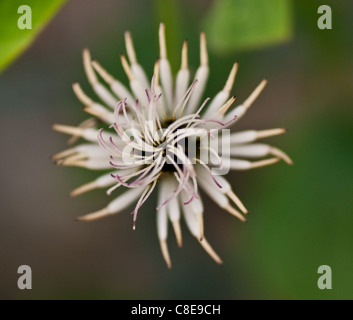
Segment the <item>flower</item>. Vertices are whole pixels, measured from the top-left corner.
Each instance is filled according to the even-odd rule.
[[[83,50],[84,68],[89,81],[97,95],[103,103],[94,101],[84,93],[79,84],[75,83],[73,89],[77,97],[84,105],[84,111],[94,116],[76,127],[61,125],[53,125],[54,130],[71,135],[70,143],[74,143],[78,137],[88,141],[54,155],[53,159],[60,165],[83,167],[89,169],[110,171],[94,180],[72,191],[71,195],[75,196],[93,189],[110,187],[107,192],[108,196],[118,187],[128,189],[102,209],[78,218],[81,221],[90,221],[120,212],[135,202],[133,213],[133,229],[135,229],[138,211],[154,190],[158,188],[158,203],[156,213],[157,231],[162,253],[168,267],[172,267],[167,245],[168,219],[173,227],[178,245],[182,247],[182,238],[180,220],[182,214],[188,228],[211,257],[218,263],[223,262],[205,238],[203,218],[204,208],[199,191],[199,187],[222,208],[243,221],[248,211],[233,191],[230,185],[223,176],[229,169],[244,170],[272,164],[282,159],[291,164],[290,158],[282,151],[266,144],[254,143],[256,140],[284,133],[284,129],[280,128],[260,131],[250,130],[229,134],[229,127],[241,118],[265,87],[266,80],[262,81],[249,97],[239,106],[231,108],[236,97],[229,98],[239,64],[234,64],[224,87],[212,100],[208,98],[200,103],[209,72],[205,33],[200,34],[200,66],[197,70],[193,81],[190,86],[190,72],[188,68],[188,46],[186,41],[182,45],[181,66],[174,83],[167,55],[164,24],[160,24],[159,33],[160,57],[155,63],[153,76],[150,82],[137,60],[130,32],[125,33],[126,49],[129,61],[121,54],[122,65],[129,80],[131,91],[107,72],[97,61],[92,61],[88,49]],[[98,129],[98,119],[110,126],[106,130]],[[269,156],[273,156],[264,160],[252,161],[243,159]],[[97,74],[106,82],[110,90],[100,83]],[[239,211],[232,206],[231,201],[237,206]]]

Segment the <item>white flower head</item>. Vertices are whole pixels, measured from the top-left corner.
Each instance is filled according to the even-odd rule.
[[[200,34],[200,66],[191,82],[188,65],[187,42],[182,43],[181,66],[174,81],[167,55],[164,24],[160,24],[159,33],[160,56],[155,64],[153,76],[150,81],[142,67],[138,63],[130,33],[125,33],[126,49],[129,61],[122,54],[121,59],[123,67],[130,83],[130,90],[112,76],[97,61],[92,61],[89,51],[85,49],[83,53],[84,68],[90,83],[101,102],[96,102],[86,95],[77,82],[73,86],[74,92],[85,107],[84,111],[94,116],[76,127],[55,124],[53,129],[73,136],[68,142],[73,143],[79,138],[83,138],[86,142],[54,155],[53,159],[60,165],[77,166],[89,169],[109,171],[97,179],[74,190],[70,195],[75,196],[97,188],[109,188],[106,194],[111,195],[116,188],[125,188],[124,192],[109,203],[105,208],[78,218],[82,221],[89,221],[118,213],[134,203],[133,216],[133,229],[135,229],[138,211],[154,190],[158,189],[158,203],[156,209],[157,231],[163,256],[170,269],[171,262],[167,246],[168,220],[172,224],[178,245],[182,247],[182,236],[180,222],[182,214],[190,232],[217,263],[223,262],[205,238],[203,218],[204,209],[198,187],[221,207],[241,220],[246,222],[247,209],[235,194],[230,185],[223,176],[229,169],[238,170],[246,170],[272,164],[282,159],[288,163],[292,163],[289,157],[279,149],[262,143],[254,143],[256,140],[284,133],[286,130],[280,128],[260,131],[250,130],[229,134],[229,128],[242,117],[265,87],[266,80],[262,81],[259,85],[242,104],[232,107],[236,97],[230,96],[239,64],[234,64],[223,89],[212,99],[201,101],[209,72],[205,33]],[[109,128],[99,129],[98,120],[107,124]],[[267,156],[271,158],[253,161],[245,158],[261,158]],[[110,90],[98,80],[98,76],[105,81]]]

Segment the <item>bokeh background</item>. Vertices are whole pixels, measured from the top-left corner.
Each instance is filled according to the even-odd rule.
[[[199,45],[198,33],[204,29],[216,32],[210,24],[218,1],[72,0],[67,2],[22,55],[0,75],[0,133],[1,149],[0,184],[0,298],[5,299],[353,299],[353,196],[353,139],[353,39],[353,3],[349,1],[292,1],[286,20],[289,30],[284,42],[246,48],[239,46],[222,47],[210,39],[209,44],[211,73],[206,95],[212,97],[222,86],[234,61],[238,61],[240,66],[233,92],[241,102],[264,77],[269,80],[266,90],[234,130],[284,127],[288,129],[287,134],[266,140],[285,150],[294,160],[294,166],[282,164],[246,172],[234,172],[229,175],[234,188],[251,213],[246,225],[221,210],[205,197],[205,230],[208,239],[223,259],[224,265],[216,265],[183,226],[184,245],[182,249],[177,248],[174,237],[170,232],[169,247],[173,265],[172,271],[167,269],[161,255],[155,228],[155,196],[151,198],[140,211],[137,231],[132,231],[129,209],[113,217],[90,223],[75,223],[75,217],[102,208],[108,200],[103,189],[71,199],[67,196],[70,190],[94,178],[96,174],[79,168],[57,167],[49,160],[49,156],[65,148],[67,137],[52,131],[51,124],[56,123],[76,125],[86,118],[71,89],[72,82],[79,81],[87,92],[91,92],[84,75],[81,58],[82,48],[89,47],[93,56],[118,78],[127,83],[119,61],[119,53],[124,52],[123,35],[125,30],[132,31],[139,61],[151,73],[158,51],[157,29],[160,21],[165,21],[168,40],[168,50],[174,73],[179,65],[182,41],[187,38],[189,42],[189,60],[195,71],[198,65]],[[33,289],[21,291],[17,287],[17,268],[24,264],[31,266],[33,273]],[[333,13],[333,30],[320,30],[317,26],[318,6],[329,3]],[[332,290],[319,290],[317,285],[319,265],[329,265],[332,269]],[[229,11],[232,19],[254,20],[258,16],[239,17],[237,11]],[[216,31],[222,33],[222,22]]]

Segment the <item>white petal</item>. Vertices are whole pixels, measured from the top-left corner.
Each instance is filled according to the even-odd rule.
[[[111,173],[109,173],[99,177],[93,181],[85,184],[73,190],[70,194],[71,197],[73,197],[89,191],[93,190],[97,188],[104,188],[112,185],[117,182],[116,181],[111,175]]]
[[[235,63],[233,66],[226,83],[225,86],[222,91],[219,92],[212,101],[208,108],[206,113],[205,114],[205,118],[210,118],[215,114],[217,114],[218,109],[226,102],[229,97],[231,90],[233,86],[238,67],[238,63]]]
[[[200,230],[199,222],[195,214],[192,209],[193,208],[188,205],[184,205],[183,208],[184,217],[187,225],[189,229],[193,236],[197,238],[199,242],[208,254],[218,263],[222,263],[222,260],[220,258],[210,245],[206,239],[201,233],[202,230]],[[181,198],[183,202],[187,201],[188,195],[183,191],[181,194]]]
[[[193,91],[189,101],[186,107],[186,113],[184,114],[191,114],[195,112],[200,103],[201,98],[205,88],[207,82],[209,71],[209,67],[207,66],[200,66],[197,71],[194,80],[198,79],[198,81]]]
[[[220,191],[218,186],[216,185],[214,181],[210,181],[207,177],[208,173],[204,174],[198,174],[197,177],[199,183],[202,188],[212,200],[218,204],[221,208],[225,208],[229,203],[229,201],[227,197]]]
[[[171,197],[170,201],[166,204],[169,217],[171,221],[176,221],[180,219],[180,212],[179,203],[177,197],[172,197],[173,195],[174,190],[177,189],[178,185],[174,177],[168,177],[163,181],[163,185],[160,187],[163,188],[165,193],[164,196],[165,199],[163,201],[159,200],[158,203],[159,205],[163,203],[163,202]]]
[[[108,204],[108,206],[98,211],[78,218],[78,220],[83,221],[89,221],[101,218],[110,215],[115,214],[123,210],[131,204],[141,195],[145,188],[143,187],[139,187],[141,188],[136,188],[130,189],[118,197]]]
[[[128,89],[120,82],[117,80],[106,71],[97,61],[93,61],[92,64],[93,66],[102,78],[109,84],[111,89],[114,93],[120,100],[127,99],[127,103],[131,106],[135,101]]]
[[[92,101],[92,99],[87,96],[82,89],[78,83],[74,83],[73,86],[73,90],[77,97],[86,107],[84,110],[85,111],[96,116],[96,117],[100,118],[110,124],[113,119],[114,121],[113,115],[114,114],[109,111],[105,107],[98,103]]]
[[[187,90],[189,86],[189,83],[190,73],[188,69],[180,69],[177,75],[176,82],[176,86],[175,103],[175,107],[180,102]]]
[[[219,196],[219,193],[226,195],[235,203],[244,214],[248,214],[248,211],[238,197],[234,193],[229,182],[225,178],[220,175],[216,176],[215,179],[217,181],[217,185],[213,180],[210,174],[206,170],[206,169],[201,166],[197,166],[196,168],[198,180],[201,186],[212,199],[222,208],[227,208],[228,212],[230,205],[228,199],[224,199],[224,196]],[[220,184],[221,188],[218,186]]]
[[[113,123],[114,121],[114,115],[113,113],[109,111],[100,104],[96,103],[94,103],[89,107],[84,108],[84,111],[97,117],[109,124]]]
[[[96,170],[110,169],[112,168],[110,162],[109,163],[109,158],[108,155],[106,159],[89,159],[85,161],[81,162],[77,162],[75,165],[89,169]]]
[[[93,88],[96,93],[100,98],[103,101],[109,106],[114,109],[118,101],[114,98],[112,94],[101,84],[99,83],[92,66],[91,63],[91,59],[89,51],[86,48],[83,52],[83,57],[84,67],[89,81]]]
[[[182,56],[181,62],[181,66],[176,79],[175,95],[174,100],[174,106],[176,107],[183,97],[187,90],[189,85],[190,75],[190,73],[188,67],[188,56],[187,52],[188,50],[187,41],[185,40],[183,44],[181,57]]]
[[[145,73],[143,69],[137,61],[134,47],[131,35],[129,32],[125,32],[125,41],[127,53],[131,64],[131,68],[133,73],[136,78],[141,84],[143,88],[148,89],[149,87],[149,82]]]
[[[229,96],[229,93],[224,91],[221,91],[216,94],[216,95],[212,100],[210,104],[207,109],[206,114],[205,112],[204,118],[211,118],[217,111],[227,100]]]
[[[285,129],[281,128],[274,128],[276,129],[258,130],[260,131],[253,130],[249,130],[231,134],[230,137],[230,143],[233,144],[242,144],[252,142],[258,139],[269,137],[285,133],[286,131]]]
[[[172,198],[168,204],[167,205],[168,210],[170,219],[172,222],[181,220],[180,219],[180,208],[179,203],[177,200],[177,198]]]
[[[117,106],[118,101],[102,84],[98,83],[94,84],[93,88],[96,93],[107,105],[113,109]]]
[[[265,87],[267,83],[267,80],[263,80],[255,89],[247,99],[242,104],[238,106],[233,110],[225,116],[225,121],[229,121],[235,117],[233,116],[237,116],[237,119],[240,119],[250,107],[254,102],[260,94]]]
[[[115,183],[116,181],[111,175],[111,173],[109,173],[99,177],[95,180],[97,187],[102,188],[104,188],[111,185]]]
[[[108,208],[111,214],[119,212],[126,208],[136,200],[141,195],[145,188],[146,187],[140,187],[136,188],[132,188],[127,191],[118,197],[108,204],[107,208]]]
[[[230,143],[233,144],[239,144],[251,142],[256,140],[257,138],[257,134],[256,130],[248,130],[246,131],[239,132],[235,133],[232,133],[230,136]]]
[[[135,78],[134,79],[130,81],[130,86],[134,94],[139,101],[140,105],[141,103],[146,109],[149,104],[146,93],[146,88],[144,88],[140,82],[140,81]]]
[[[160,78],[165,99],[167,103],[167,108],[170,112],[172,109],[172,100],[173,102],[172,95],[173,82],[172,78],[171,69],[168,59],[160,59]]]
[[[167,209],[165,205],[164,204],[157,212],[157,228],[158,236],[159,240],[165,240],[167,239],[168,231],[168,222]],[[168,195],[166,188],[167,184],[165,181],[161,181],[160,184],[158,194],[158,203],[162,203],[167,199]]]
[[[214,250],[212,247],[204,237],[202,240],[203,241],[199,241],[202,246],[205,250],[212,258],[216,263],[220,264],[224,263],[223,262],[216,252]]]
[[[195,112],[199,104],[207,82],[209,72],[208,61],[208,55],[207,50],[205,33],[202,32],[200,35],[200,66],[196,72],[195,79],[193,79],[198,81],[197,85],[194,90],[186,108],[186,114],[191,114]]]
[[[198,222],[194,213],[191,206],[189,205],[184,205],[183,204],[182,209],[187,226],[193,236],[199,239],[201,235],[200,236],[200,231],[198,226]],[[183,203],[189,200],[189,196],[185,191],[181,191],[181,199]]]
[[[260,157],[268,155],[270,152],[270,146],[265,144],[250,144],[246,145],[239,145],[235,147],[230,148],[228,151],[231,156],[248,157],[252,158],[253,157]]]
[[[79,137],[82,137],[89,141],[93,142],[97,142],[97,138],[99,131],[95,129],[89,128],[83,128],[70,126],[57,124],[53,124],[53,129],[57,131]]]
[[[145,72],[141,66],[142,65],[140,65],[136,63],[131,65],[132,73],[133,71],[134,75],[138,80],[143,88],[145,89],[149,89],[149,82],[147,79],[146,73]]]
[[[179,202],[177,197],[172,197],[166,205],[167,212],[175,233],[178,245],[180,248],[182,245],[182,236],[180,224],[180,207]],[[165,180],[166,182],[166,187],[165,185],[166,193],[166,198],[170,198],[173,194],[173,192],[178,186],[174,178],[169,178]]]
[[[161,240],[160,243],[161,250],[165,261],[169,269],[171,268],[171,261],[167,245],[167,242],[165,240]]]
[[[121,100],[126,99],[127,99],[127,103],[130,107],[131,106],[134,104],[135,100],[129,91],[124,85],[117,81],[113,81],[111,85],[111,88],[112,90]]]
[[[269,155],[273,155],[278,157],[282,159],[289,164],[293,163],[289,156],[279,149],[266,144],[257,144],[253,143],[255,144],[242,145],[238,145],[227,150],[231,156],[247,157],[251,158],[262,157]]]
[[[100,147],[99,145],[93,144],[82,144],[77,146],[76,145],[75,150],[78,152],[80,152],[86,155],[90,158],[98,158],[98,159],[102,158],[107,159],[107,152]]]
[[[276,163],[277,162],[281,159],[278,158],[269,158],[271,159],[259,160],[261,161],[251,162],[246,160],[230,159],[229,164],[230,168],[236,170],[246,170],[250,169],[264,166]]]

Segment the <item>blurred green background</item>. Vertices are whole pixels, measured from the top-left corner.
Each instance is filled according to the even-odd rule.
[[[0,299],[353,299],[353,196],[353,109],[353,38],[353,3],[349,1],[273,1],[275,10],[261,8],[262,0],[252,0],[249,13],[241,0],[236,8],[231,0],[219,1],[69,0],[25,52],[0,75],[1,203],[0,226]],[[75,217],[102,208],[108,201],[103,189],[72,199],[67,196],[70,190],[92,179],[97,174],[81,169],[56,167],[48,157],[66,147],[66,137],[51,130],[52,123],[77,124],[86,118],[71,89],[71,84],[78,80],[86,91],[91,92],[83,71],[81,56],[82,47],[89,47],[93,56],[118,78],[127,83],[119,62],[119,54],[124,51],[123,37],[125,29],[132,32],[139,61],[150,75],[158,53],[158,23],[165,21],[168,41],[168,53],[175,73],[179,65],[182,41],[187,38],[189,42],[189,61],[194,71],[198,67],[199,44],[198,33],[207,30],[211,72],[206,95],[213,96],[223,85],[234,61],[238,61],[240,66],[233,92],[241,102],[264,77],[269,80],[267,88],[255,104],[233,130],[285,127],[289,133],[266,140],[284,150],[295,160],[292,167],[284,163],[247,172],[232,172],[229,176],[236,192],[251,212],[247,224],[243,224],[221,210],[205,197],[205,231],[208,239],[223,259],[224,265],[216,265],[183,227],[184,244],[182,249],[177,248],[174,237],[170,234],[169,245],[173,266],[172,270],[167,269],[161,255],[155,229],[155,197],[151,198],[140,211],[138,229],[132,232],[129,210],[116,216],[88,224],[74,222]],[[21,291],[17,287],[17,268],[24,264],[31,266],[33,273],[33,289]],[[333,30],[321,30],[317,27],[318,7],[323,4],[331,5],[333,15]],[[332,290],[319,290],[317,285],[319,265],[329,265],[332,269]],[[17,20],[8,19],[9,25],[1,24],[0,51],[5,53],[5,29],[17,24]],[[6,0],[2,2],[0,13],[5,14]],[[19,38],[29,30],[17,30]],[[35,27],[36,12],[33,8],[33,22]]]

